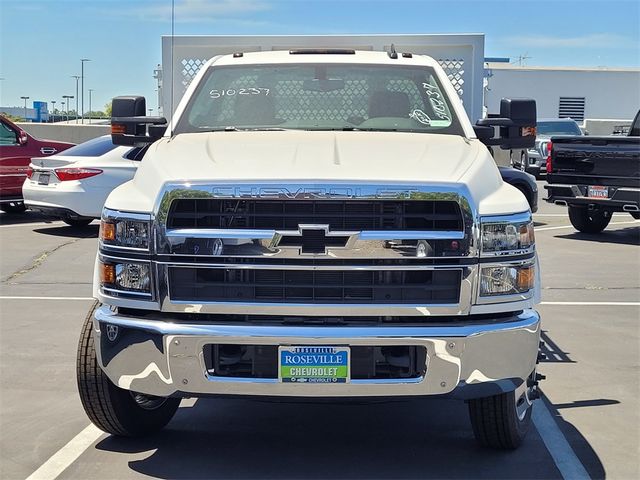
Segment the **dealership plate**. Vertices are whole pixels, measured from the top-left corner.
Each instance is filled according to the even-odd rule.
[[[588,186],[588,197],[591,198],[604,198],[604,199],[608,198],[608,187],[602,186]]]
[[[349,347],[322,346],[280,346],[278,354],[279,376],[281,382],[288,383],[348,383],[350,374],[349,363],[350,351]]]

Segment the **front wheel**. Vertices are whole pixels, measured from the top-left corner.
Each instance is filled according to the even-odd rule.
[[[604,210],[589,210],[585,207],[572,205],[569,205],[568,210],[570,222],[578,231],[585,233],[601,233],[607,226],[611,219],[611,212]]]
[[[77,383],[82,404],[88,417],[97,427],[106,432],[114,435],[130,437],[143,436],[159,431],[169,422],[177,410],[180,400],[176,398],[169,398],[157,397],[129,391],[122,389],[113,384],[99,366],[96,356],[92,332],[93,324],[93,314],[98,305],[97,301],[90,310],[83,326],[77,353]]]
[[[520,446],[530,427],[533,404],[534,389],[529,386],[531,382],[525,380],[521,386],[513,392],[505,393],[489,397],[470,400],[468,404],[471,422],[476,440],[483,446],[504,450],[515,449]],[[530,378],[536,377],[534,372]]]

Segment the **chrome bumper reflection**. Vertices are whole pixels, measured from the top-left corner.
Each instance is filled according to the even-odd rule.
[[[203,324],[148,320],[119,315],[104,306],[95,311],[94,335],[99,363],[111,380],[121,388],[159,396],[179,395],[192,396],[220,394],[319,397],[419,395],[447,394],[457,389],[509,380],[519,382],[525,379],[535,367],[540,333],[540,316],[533,310],[526,310],[520,314],[494,323],[441,326],[324,327]],[[417,379],[385,380],[353,380],[348,384],[285,384],[273,379],[222,378],[209,376],[206,369],[203,350],[205,345],[215,343],[277,345],[405,345],[424,346],[427,350],[426,376]],[[118,326],[118,330],[110,327],[111,339],[107,338],[106,325]]]

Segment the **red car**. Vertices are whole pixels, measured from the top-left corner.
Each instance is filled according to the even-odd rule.
[[[72,143],[59,142],[34,138],[5,117],[0,114],[0,210],[9,213],[19,213],[25,210],[22,194],[22,186],[27,176],[27,171],[32,157],[40,157],[52,155],[72,147]]]

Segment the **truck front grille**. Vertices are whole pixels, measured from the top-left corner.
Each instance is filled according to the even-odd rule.
[[[378,270],[354,271],[332,270],[327,271],[274,269],[232,269],[197,267],[168,267],[169,295],[172,300],[188,302],[255,302],[292,303],[309,302],[314,303],[375,304],[430,303],[443,304],[458,303],[460,294],[461,269],[400,271]]]
[[[252,229],[297,230],[300,224],[327,224],[332,231],[389,230],[398,230],[463,231],[463,221],[459,205],[456,201],[407,200],[248,200],[195,198],[197,199],[177,199],[172,202],[167,221],[167,229],[186,228],[219,228]]]

